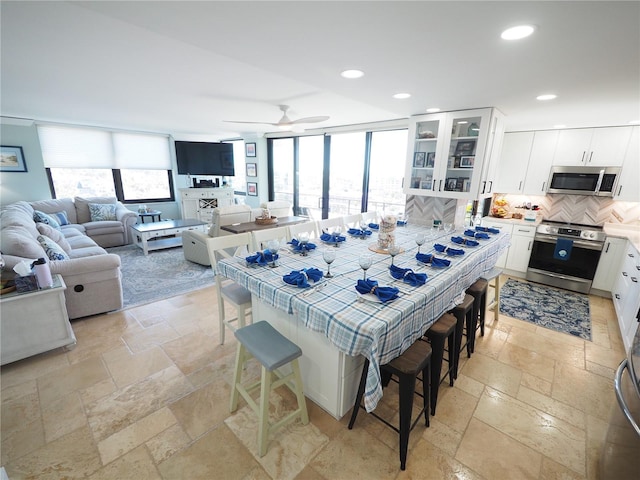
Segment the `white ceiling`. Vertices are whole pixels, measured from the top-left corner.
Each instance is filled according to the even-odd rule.
[[[140,1],[112,2],[16,2],[1,0],[1,115],[39,120],[169,133],[179,138],[222,138],[274,131],[274,127],[224,123],[228,120],[277,122],[280,117],[279,104],[291,105],[290,118],[329,115],[330,119],[315,128],[398,119],[425,112],[427,106],[450,110],[495,106],[506,115],[507,130],[542,129],[563,123],[569,127],[624,124],[640,118],[640,2],[518,2],[397,1],[197,2]],[[539,27],[531,38],[509,43],[499,39],[502,29],[523,22]],[[366,75],[359,80],[344,80],[338,73],[347,68],[360,68]],[[550,92],[559,95],[555,101],[536,102],[536,95]],[[392,99],[396,92],[411,92],[409,100]]]

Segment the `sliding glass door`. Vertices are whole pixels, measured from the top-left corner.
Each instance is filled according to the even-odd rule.
[[[362,199],[365,159],[366,135],[365,131],[352,133],[338,134],[331,135],[330,144],[330,155],[328,205],[328,218],[362,212]]]
[[[403,180],[405,167],[408,130],[397,130],[372,132],[371,144],[369,160],[367,211],[375,211],[379,213],[400,213],[405,211],[405,195],[403,191]]]

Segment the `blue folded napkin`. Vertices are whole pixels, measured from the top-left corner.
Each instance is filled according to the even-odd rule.
[[[283,276],[283,280],[288,284],[295,285],[301,288],[307,288],[310,286],[308,282],[310,280],[316,282],[322,278],[323,274],[319,269],[315,268],[306,268],[301,270],[295,270],[286,275]]]
[[[486,232],[494,234],[499,234],[500,232],[500,230],[495,228],[488,227],[476,226],[475,229],[478,232]]]
[[[366,280],[358,280],[357,284],[355,288],[361,294],[366,294],[371,293],[375,295],[383,302],[388,302],[398,297],[399,289],[392,287],[378,287],[378,282],[371,279]]]
[[[465,253],[463,249],[455,249],[450,247],[446,249],[446,254],[450,256],[453,256],[464,255],[464,252]]]
[[[369,222],[368,227],[374,230],[378,230],[379,228],[379,224],[374,223],[370,223]]]
[[[321,240],[325,242],[333,243],[344,242],[346,239],[346,237],[339,235],[331,234],[327,233],[323,233],[320,237]]]
[[[463,238],[458,236],[453,236],[455,237],[451,237],[451,241],[458,244],[465,245],[472,247],[478,246],[480,244],[477,241]]]
[[[373,231],[369,230],[364,230],[355,228],[352,228],[348,229],[347,233],[354,236],[362,236],[371,235]]]
[[[427,279],[427,275],[423,273],[415,273],[412,269],[408,268],[402,268],[395,265],[390,265],[389,269],[392,276],[397,279],[402,279],[406,283],[412,286],[417,287],[425,284]]]
[[[477,234],[474,230],[468,229],[469,230],[465,230],[464,235],[467,236],[473,237],[477,239],[488,239],[490,238],[488,234],[483,232],[478,232]]]
[[[437,243],[433,245],[433,246],[435,250],[441,253],[445,252],[445,251],[447,247],[444,245]]]
[[[279,257],[277,253],[275,255],[267,250],[263,251],[260,251],[255,254],[246,257],[247,263],[252,264],[262,265],[263,266],[278,259]]]
[[[419,262],[429,264],[433,267],[441,268],[448,267],[452,261],[445,259],[441,259],[436,257],[432,254],[417,253],[416,258]]]
[[[304,245],[300,243],[297,239],[293,239],[290,241],[286,243],[293,245],[293,251],[300,252],[304,250],[308,251],[311,250],[316,249],[317,247],[314,243],[310,242],[308,242]]]
[[[478,239],[489,239],[490,237],[487,233],[481,232],[479,232],[475,234],[475,238]]]
[[[404,226],[408,223],[406,221],[398,220],[397,221],[397,226]]]

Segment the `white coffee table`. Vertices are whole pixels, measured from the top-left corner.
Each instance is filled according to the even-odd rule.
[[[168,220],[157,222],[142,224],[136,224],[131,227],[131,231],[135,244],[142,249],[146,256],[150,251],[176,247],[182,245],[182,232],[189,230],[196,230],[204,232],[207,225],[206,223],[195,219],[183,219],[179,220]]]

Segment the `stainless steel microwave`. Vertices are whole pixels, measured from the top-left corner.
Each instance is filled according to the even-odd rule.
[[[569,166],[553,166],[549,178],[547,193],[571,194],[613,197],[621,169],[620,167],[591,167]]]

